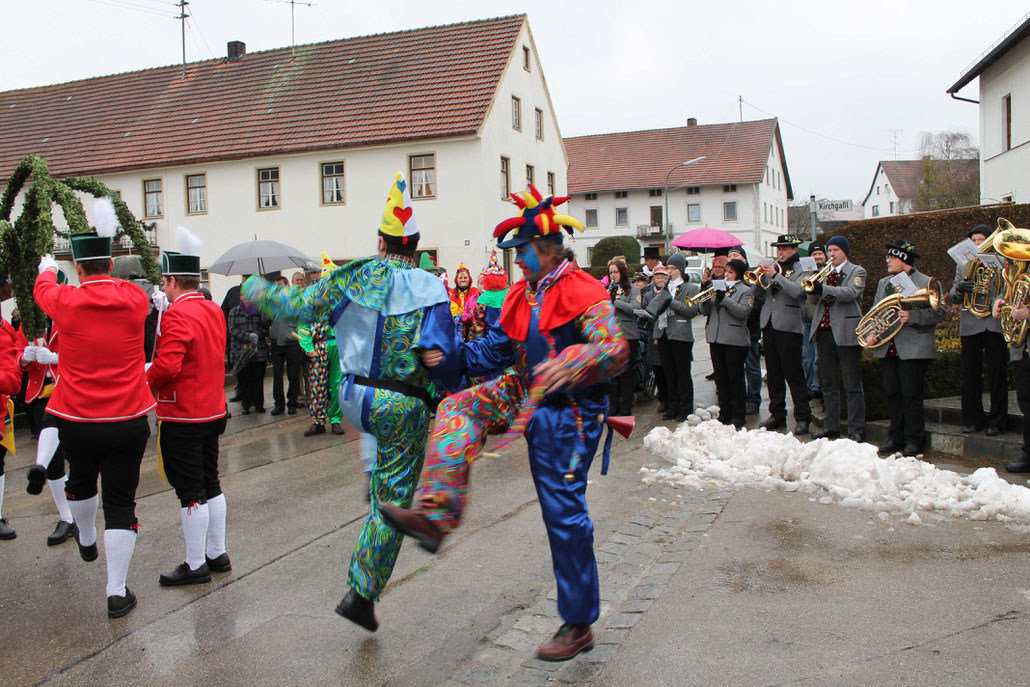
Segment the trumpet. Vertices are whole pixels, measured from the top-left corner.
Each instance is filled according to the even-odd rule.
[[[693,307],[714,298],[715,294],[715,288],[712,286],[692,297],[686,298],[685,303],[688,307]]]
[[[803,290],[807,293],[814,291],[816,283],[824,283],[828,277],[833,268],[832,264],[828,261],[816,274],[804,277],[801,282]]]
[[[873,306],[870,310],[860,321],[856,329],[859,345],[865,348],[876,348],[888,342],[896,336],[904,325],[900,320],[899,316],[904,304],[925,304],[934,310],[940,310],[943,300],[943,290],[940,281],[931,277],[929,283],[910,296],[904,297],[897,293],[887,296]]]
[[[755,269],[745,272],[742,278],[748,286],[752,286],[757,283],[764,289],[769,289],[772,284],[772,279],[765,276],[764,272],[758,266]],[[774,263],[776,273],[781,275],[782,269],[778,261]]]

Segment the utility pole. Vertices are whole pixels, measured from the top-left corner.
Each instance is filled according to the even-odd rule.
[[[742,95],[738,95],[738,105],[739,117],[739,121],[742,122]]]
[[[188,0],[180,0],[177,4],[180,9],[180,15],[176,18],[180,20],[181,25],[182,57],[182,78],[186,79],[186,64],[185,41],[185,23],[188,16],[186,9],[189,3]]]
[[[811,241],[816,241],[817,225],[817,213],[816,198],[813,193],[810,197],[809,209],[810,213]]]

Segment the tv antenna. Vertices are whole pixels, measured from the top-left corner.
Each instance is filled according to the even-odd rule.
[[[188,0],[179,0],[175,4],[180,8],[180,14],[175,18],[180,20],[181,26],[182,56],[182,78],[186,79],[186,64],[185,41],[185,35],[186,19],[190,16],[187,12]]]
[[[304,2],[297,0],[264,0],[270,2],[276,2],[290,5],[291,10],[291,55],[295,55],[295,21],[294,14],[296,5],[300,5],[308,7],[314,6],[318,3],[308,2]]]
[[[897,161],[898,157],[898,143],[899,137],[903,130],[904,129],[895,129],[891,130],[888,130],[891,135],[892,145],[894,156],[894,160]]]

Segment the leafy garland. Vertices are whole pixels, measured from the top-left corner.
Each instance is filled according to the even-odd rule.
[[[54,236],[59,233],[53,224],[52,207],[56,203],[61,209],[72,234],[87,233],[91,231],[81,202],[74,192],[86,193],[98,198],[106,196],[112,200],[121,229],[116,238],[127,234],[140,258],[142,266],[152,284],[160,283],[160,271],[142,227],[124,202],[102,183],[93,178],[79,177],[56,179],[51,176],[45,159],[31,153],[23,159],[15,169],[0,196],[0,275],[9,274],[26,336],[31,339],[45,335],[46,317],[33,298],[38,263],[43,255],[53,252]],[[15,201],[31,177],[32,183],[25,192],[21,215],[12,224],[11,214]]]

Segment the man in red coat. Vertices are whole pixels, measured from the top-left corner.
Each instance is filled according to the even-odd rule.
[[[65,491],[77,526],[80,556],[87,562],[98,558],[95,523],[98,506],[98,476],[103,497],[105,555],[107,567],[107,606],[110,619],[125,616],[136,606],[136,597],[125,585],[136,540],[135,494],[139,481],[141,463],[150,431],[146,415],[156,406],[145,379],[144,325],[151,303],[136,284],[111,277],[110,236],[80,234],[71,236],[72,252],[80,287],[57,284],[57,262],[49,255],[41,259],[34,289],[34,298],[61,332],[60,378],[45,412],[58,418],[58,432],[68,458],[69,473]]]
[[[198,292],[201,272],[199,256],[165,252],[162,258],[164,295],[172,302],[162,316],[153,365],[148,368],[147,379],[157,399],[157,416],[160,422],[159,441],[165,472],[178,497],[186,548],[186,560],[171,572],[160,575],[160,585],[171,586],[205,583],[211,580],[210,572],[229,572],[231,565],[225,549],[226,503],[218,478],[219,437],[226,427],[224,381],[225,319],[221,309]]]
[[[15,330],[9,322],[0,317],[0,440],[4,435],[6,427],[7,403],[8,397],[20,392],[21,382],[20,356],[27,342],[21,332]],[[8,450],[0,445],[0,513],[2,513],[3,496],[5,486],[4,459]],[[0,540],[16,539],[16,532],[1,515],[0,517]]]

